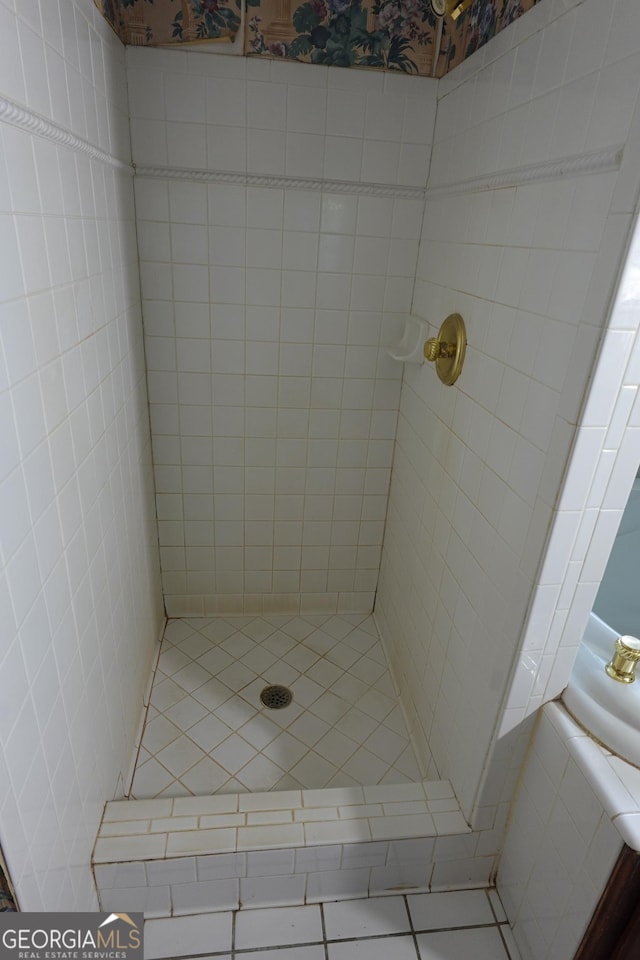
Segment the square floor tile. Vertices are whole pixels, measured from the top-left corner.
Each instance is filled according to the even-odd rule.
[[[169,678],[163,675],[157,677],[152,689],[151,702],[161,713],[184,698],[188,694],[185,690]]]
[[[254,757],[240,770],[236,773],[236,777],[249,791],[256,792],[272,789],[282,777],[284,772],[282,768],[261,753]]]
[[[295,765],[307,754],[309,749],[306,745],[286,731],[283,731],[274,741],[264,748],[263,753],[284,771],[292,770]]]
[[[395,699],[391,679],[385,670],[372,687],[371,683],[386,665],[372,616],[319,616],[297,617],[188,618],[169,621],[157,673],[134,781],[140,796],[176,795],[218,792],[322,787],[331,784],[371,784],[421,778],[401,713]],[[262,689],[270,683],[281,683],[293,689],[295,701],[285,710],[267,711],[258,700]]]
[[[232,912],[199,915],[180,918],[165,918],[145,921],[144,936],[144,946],[145,960],[156,960],[178,956],[187,956],[197,954],[207,954],[231,950],[232,928]]]
[[[354,664],[350,669],[350,673],[363,681],[371,685],[375,684],[386,671],[386,667],[370,657],[365,655]]]
[[[186,665],[172,675],[172,678],[177,684],[190,693],[196,690],[210,680],[211,676],[210,672],[198,663],[194,661],[189,661]]]
[[[217,644],[221,643],[228,637],[232,635],[236,632],[237,628],[226,619],[220,618],[215,618],[207,625],[200,628],[200,632]]]
[[[152,757],[136,769],[131,790],[132,799],[145,799],[155,797],[173,782],[174,776]]]
[[[417,935],[420,960],[488,960],[510,960],[497,928],[495,927],[472,928],[432,933],[422,933]]]
[[[249,744],[236,734],[229,737],[211,753],[213,759],[232,774],[236,774],[238,770],[245,766],[256,754],[256,750]]]
[[[364,785],[373,785],[380,782],[390,766],[363,747],[362,747],[350,757],[348,762],[345,767],[345,771],[358,782]]]
[[[207,708],[192,696],[188,696],[167,710],[164,716],[177,726],[183,732],[187,730],[208,714]],[[148,747],[148,740],[146,736],[147,731],[145,729],[145,742]]]
[[[367,740],[364,746],[370,751],[390,765],[393,765],[405,748],[407,743],[406,737],[402,737],[389,728],[385,724],[381,724]]]
[[[229,772],[214,761],[210,757],[206,756],[187,771],[181,775],[180,780],[185,787],[193,796],[206,796],[219,790],[229,779]]]
[[[303,787],[311,789],[317,784],[321,787],[325,786],[331,778],[337,772],[337,768],[319,755],[310,750],[302,759],[299,763],[295,764],[291,770],[291,775],[301,783]]]
[[[361,656],[359,652],[351,648],[337,643],[326,655],[326,659],[344,670],[348,670]]]
[[[205,753],[196,744],[184,734],[156,754],[159,762],[165,767],[177,778],[205,757]]]
[[[248,668],[245,664],[239,661],[235,661],[218,675],[219,679],[232,690],[236,692],[245,687],[255,679],[256,673]]]
[[[300,644],[298,644],[283,657],[283,660],[302,673],[306,671],[310,668],[317,662],[319,658],[317,654]]]
[[[191,662],[191,658],[174,646],[169,646],[163,650],[158,661],[158,667],[163,674],[170,677]]]
[[[296,640],[281,631],[278,631],[263,641],[262,646],[278,658],[282,658],[290,650],[296,645]]]
[[[237,631],[225,639],[220,645],[222,649],[236,659],[240,659],[256,647],[256,643],[249,637],[245,635],[240,631]]]
[[[240,662],[257,674],[261,674],[275,663],[277,659],[273,654],[259,646],[258,646],[241,658]]]
[[[178,644],[178,649],[192,659],[196,660],[204,654],[212,649],[212,641],[200,633],[196,632]]]
[[[189,729],[189,737],[206,753],[210,753],[219,744],[227,738],[233,733],[232,729],[215,716],[207,712],[206,715]]]
[[[329,688],[334,683],[342,676],[343,670],[334,664],[324,659],[320,659],[311,667],[306,671],[306,675],[316,682],[320,684],[325,688]]]
[[[143,746],[152,756],[178,738],[185,729],[174,723],[161,713],[145,725],[142,742]]]
[[[179,619],[169,620],[165,629],[164,638],[168,643],[174,644],[178,644],[183,640],[193,635],[195,631],[190,622]]]
[[[484,889],[411,895],[407,897],[414,930],[421,931],[494,923],[494,918]]]
[[[231,697],[215,709],[215,715],[234,730],[238,729],[257,714],[256,708],[244,700],[239,696],[229,696]]]
[[[231,665],[234,661],[233,657],[219,647],[211,647],[211,641],[207,651],[197,658],[199,664],[209,671],[214,676],[218,675],[220,671]]]
[[[377,638],[372,634],[360,627],[358,627],[346,636],[345,643],[355,649],[364,654],[377,643]]]
[[[235,946],[237,950],[244,949],[304,943],[320,943],[323,939],[320,906],[310,905],[309,906],[287,907],[241,911],[236,915],[236,929]]]
[[[332,729],[314,745],[314,750],[330,762],[341,768],[358,748],[358,744],[337,730]]]
[[[240,735],[258,750],[262,750],[279,736],[281,732],[281,728],[267,717],[259,713],[241,727],[239,731]]]
[[[336,639],[330,636],[321,629],[317,629],[310,635],[305,638],[303,642],[305,646],[313,651],[320,656],[325,656],[329,651],[335,647],[338,642]]]
[[[325,904],[324,910],[326,934],[327,940],[367,937],[408,932],[410,928],[410,923],[403,897],[389,897],[387,898],[370,898]]]
[[[413,936],[401,936],[399,937],[385,937],[370,940],[364,939],[343,943],[329,943],[328,948],[328,954],[329,960],[393,960],[417,960],[417,954]]]
[[[210,711],[216,710],[232,697],[232,691],[216,678],[212,678],[193,692],[194,698],[201,703]]]
[[[316,628],[306,618],[295,617],[286,624],[282,626],[281,631],[297,640],[301,640],[313,633]]]
[[[330,725],[323,720],[309,713],[305,713],[288,725],[288,732],[307,745],[311,747],[324,735],[330,730]]]
[[[313,714],[321,718],[332,725],[339,721],[350,710],[350,704],[342,698],[339,697],[329,691],[323,694],[312,704],[310,709]]]
[[[359,710],[353,707],[346,713],[340,720],[336,726],[352,738],[360,743],[364,742],[378,726],[378,721]]]

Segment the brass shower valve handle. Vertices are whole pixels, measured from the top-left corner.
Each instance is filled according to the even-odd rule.
[[[606,673],[614,680],[627,684],[634,682],[636,666],[640,659],[640,640],[630,636],[622,636],[616,640],[612,659],[605,667]]]
[[[450,315],[443,321],[437,337],[430,338],[424,343],[423,352],[427,361],[434,362],[438,376],[444,384],[451,385],[456,381],[461,372],[464,360],[466,345],[466,332],[464,322],[460,314],[455,313]]]
[[[454,356],[457,348],[455,343],[446,343],[434,337],[427,340],[424,347],[424,355],[427,360],[433,362],[440,358],[450,358]]]

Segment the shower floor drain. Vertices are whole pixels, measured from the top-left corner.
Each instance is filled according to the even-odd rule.
[[[293,695],[290,689],[281,685],[270,685],[263,689],[260,695],[261,702],[267,707],[271,709],[281,709],[286,707],[293,701]]]

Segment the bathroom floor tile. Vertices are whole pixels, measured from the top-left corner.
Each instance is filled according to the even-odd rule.
[[[496,925],[491,927],[459,929],[439,932],[418,934],[417,939],[420,960],[442,960],[443,956],[450,960],[505,960],[510,960]]]
[[[399,937],[382,937],[378,939],[361,939],[344,943],[329,943],[328,948],[328,954],[329,960],[391,960],[418,960],[415,943],[412,936],[401,936]]]
[[[196,915],[180,918],[171,918],[151,920],[146,921],[144,932],[144,946],[145,960],[157,960],[179,956],[230,951],[232,944],[232,912]]]
[[[447,928],[494,923],[494,917],[488,900],[484,890],[469,890],[409,895],[407,899],[414,930],[418,931],[437,930]]]
[[[389,897],[387,898],[366,898],[325,904],[324,908],[326,935],[328,940],[378,936],[386,934],[406,933],[411,929],[405,902],[403,897]]]
[[[287,907],[241,911],[237,914],[236,921],[235,950],[292,944],[321,942],[323,938],[321,915],[319,905]]]
[[[168,960],[175,957],[194,960],[231,960],[231,943],[234,918],[233,960],[350,960],[477,960],[520,960],[508,926],[493,919],[485,925],[477,925],[479,918],[488,916],[479,904],[488,903],[487,893],[502,910],[494,890],[475,891],[445,892],[432,895],[388,896],[335,901],[321,904],[249,909],[221,913],[148,920],[145,925],[145,957],[149,960]],[[432,909],[439,911],[441,924],[452,919],[457,927],[428,932],[415,932],[418,928],[409,924],[408,904],[413,901],[413,915],[417,917],[429,896]]]
[[[182,618],[167,622],[131,794],[135,799],[305,787],[313,789],[328,785],[398,783],[421,778],[372,616],[360,615],[327,616]],[[294,698],[290,707],[271,711],[260,702],[260,692],[270,684],[281,684],[293,690]]]

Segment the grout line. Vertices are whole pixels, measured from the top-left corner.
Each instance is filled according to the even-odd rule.
[[[458,926],[396,931],[388,933],[338,938],[326,938],[322,941],[306,941],[294,944],[278,944],[267,947],[256,947],[238,948],[234,951],[238,954],[256,953],[263,950],[276,949],[285,949],[289,947],[303,947],[323,944],[327,946],[336,944],[355,943],[362,941],[378,941],[400,937],[411,936],[415,939],[418,934],[431,933],[450,933],[462,930],[468,930],[489,929],[500,925],[496,923],[487,923],[485,924],[474,924]],[[336,902],[350,902],[346,900]],[[265,908],[269,909],[279,909],[277,908]]]
[[[231,949],[230,947],[231,956],[233,957],[235,953],[236,929],[237,915],[240,910],[233,910],[232,913],[232,920],[231,943]],[[238,883],[238,893],[240,897],[240,883]]]
[[[508,947],[505,937],[503,935],[501,927],[503,925],[499,923],[497,925],[498,930],[498,934],[503,945],[507,959],[511,960],[511,954]]]
[[[329,955],[327,938],[326,933],[326,925],[324,911],[324,903],[319,903],[320,911],[322,933],[324,944],[324,948],[325,960],[329,960]]]
[[[405,894],[403,897],[409,921],[411,933],[412,938],[417,959],[420,958],[420,954],[417,940],[417,936],[416,932],[414,928],[412,917],[408,902],[408,896]]]

